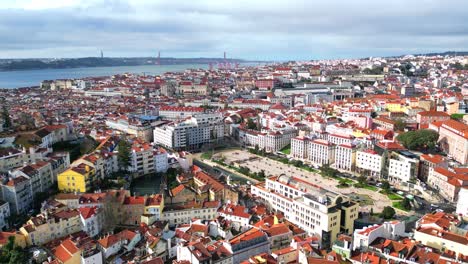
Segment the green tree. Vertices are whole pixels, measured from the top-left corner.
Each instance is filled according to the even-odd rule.
[[[401,202],[402,207],[407,210],[411,210],[412,207],[410,199],[409,199],[405,197]]]
[[[265,171],[263,169],[258,173],[258,177],[263,178],[265,178],[266,174],[265,176]]]
[[[90,136],[86,136],[80,144],[80,148],[79,148],[81,156],[82,155],[89,153],[94,150],[97,146],[97,142],[91,137]]]
[[[131,148],[130,144],[127,139],[126,136],[123,136],[120,140],[118,144],[118,160],[120,168],[124,171],[127,171],[128,167],[131,165],[130,158],[130,153],[131,155],[130,148]]]
[[[374,118],[378,117],[378,115],[374,110],[371,114],[371,117]]]
[[[5,103],[2,108],[2,117],[4,121],[4,125],[3,123],[4,128],[10,128],[12,125],[11,120],[8,109],[7,108]]]
[[[397,136],[397,140],[403,144],[407,148],[411,150],[428,149],[434,149],[438,141],[439,135],[436,131],[427,129],[423,129],[421,130],[411,131],[401,134]]]
[[[252,118],[248,118],[247,123],[247,127],[248,129],[257,130],[257,125]]]
[[[366,184],[367,178],[364,176],[362,175],[358,177],[357,180],[360,185],[362,185]]]
[[[394,126],[396,131],[403,131],[405,128],[407,124],[406,123],[403,119],[397,119],[395,122]]]
[[[27,263],[28,261],[28,255],[26,251],[20,247],[16,245],[15,244],[15,238],[14,236],[10,236],[9,238],[8,236],[8,241],[4,247],[2,249],[0,255],[0,263],[16,264],[19,263]]]
[[[385,219],[389,219],[393,218],[393,217],[395,214],[396,213],[394,208],[390,206],[386,206],[381,213],[380,216],[381,217]]]
[[[381,187],[385,192],[388,192],[389,191],[391,187],[389,182],[387,181],[383,181]]]

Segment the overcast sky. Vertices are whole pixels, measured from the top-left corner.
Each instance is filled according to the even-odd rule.
[[[126,56],[156,56],[159,49],[163,57],[222,57],[223,51],[228,52],[228,57],[271,60],[341,58],[396,55],[415,53],[468,50],[468,0],[282,0],[236,0],[230,1],[214,0],[17,0],[0,0],[0,58],[57,57],[75,57],[98,56],[103,49],[105,56],[119,57]]]

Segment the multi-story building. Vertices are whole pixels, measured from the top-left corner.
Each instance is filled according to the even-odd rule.
[[[376,152],[377,151],[372,150],[368,149],[370,150],[358,151],[357,150],[356,161],[356,165],[357,171],[359,171],[363,173],[367,173],[371,176],[376,177],[380,177],[382,172],[383,164],[383,157]]]
[[[442,212],[425,214],[416,224],[416,228],[414,231],[414,240],[419,241],[426,246],[434,248],[443,252],[452,253],[456,259],[466,257],[468,250],[468,238],[466,235],[466,229],[463,228],[467,223],[462,221],[455,215],[453,215]]]
[[[458,122],[454,120],[447,120],[440,126],[439,131],[439,138],[438,142],[443,151],[447,153],[451,157],[455,160],[462,164],[468,164],[468,125]]]
[[[67,209],[66,210],[56,211],[46,211],[32,218],[24,225],[20,228],[20,232],[25,236],[28,245],[42,245],[56,239],[81,231],[82,229],[79,209]]]
[[[33,194],[33,198],[38,192],[44,192],[48,190],[53,186],[54,182],[54,177],[52,169],[51,163],[44,161],[38,161],[28,165],[24,166],[15,170],[10,173],[13,177],[23,176],[29,178],[31,183],[31,193]]]
[[[291,151],[290,155],[294,158],[303,160],[308,159],[309,152],[309,148],[310,140],[307,138],[300,136],[301,137],[296,137],[291,139]]]
[[[171,123],[154,129],[154,142],[165,147],[177,150],[190,149],[199,149],[202,145],[219,141],[223,139],[224,135],[224,125],[222,115],[221,113],[207,113],[191,117],[183,121]]]
[[[271,131],[262,133],[257,131],[249,130],[245,130],[241,129],[239,136],[240,142],[246,146],[250,146],[253,147],[258,146],[259,149],[263,149],[267,152],[275,152],[280,150],[285,147],[291,143],[291,139],[297,135],[297,131],[292,129],[280,131]]]
[[[329,247],[336,238],[339,232],[348,233],[353,233],[354,220],[358,218],[358,213],[359,205],[347,197],[325,189],[314,184],[297,178],[283,175],[267,178],[265,182],[252,186],[252,194],[260,198],[270,205],[272,209],[283,214],[287,220],[297,225],[310,235],[314,235],[320,238],[322,246]]]
[[[431,111],[421,111],[423,112],[418,112],[416,116],[416,120],[419,125],[419,129],[423,129],[428,128],[429,124],[435,122],[443,122],[449,120],[450,120],[450,116],[446,113],[445,112]]]
[[[194,218],[204,220],[211,220],[216,218],[217,210],[219,206],[219,201],[205,202],[201,203],[192,201],[181,204],[165,205],[162,214],[162,221],[168,221],[170,225],[179,224],[189,223]]]
[[[370,226],[355,230],[353,236],[352,250],[358,250],[356,249],[364,250],[368,248],[376,239],[381,238],[396,240],[406,235],[405,230],[405,226],[404,222],[396,221],[390,222],[384,222],[383,224]]]
[[[154,166],[155,172],[165,172],[167,171],[169,167],[168,160],[168,154],[166,150],[164,148],[160,147],[155,147],[153,151],[154,162]]]
[[[261,230],[257,228],[252,228],[245,232],[240,234],[229,240],[233,254],[232,257],[232,263],[240,263],[245,260],[246,260],[252,256],[257,255],[263,253],[270,253],[270,244],[266,233]]]
[[[130,157],[130,165],[128,169],[130,172],[134,173],[139,176],[150,174],[155,172],[155,167],[154,160],[155,162],[153,151],[153,147],[149,143],[134,141],[132,145]]]
[[[458,194],[458,201],[456,209],[456,213],[460,215],[465,218],[468,222],[468,187],[464,186],[466,187],[461,188]]]
[[[337,145],[344,144],[352,144],[353,142],[353,137],[350,135],[331,134],[330,134],[327,135],[327,140],[332,143]]]
[[[0,172],[2,171],[6,172],[13,168],[19,167],[23,165],[25,162],[29,162],[29,158],[27,154],[26,155],[26,150],[19,150],[15,148],[11,147],[7,147],[9,148],[4,148],[0,149]]]
[[[419,158],[414,154],[408,151],[399,151],[397,152],[392,152],[390,156],[388,174],[388,178],[390,181],[403,182],[415,181],[418,174],[419,166]]]
[[[458,197],[458,192],[460,191],[461,187],[468,186],[468,175],[466,172],[462,172],[452,171],[448,169],[441,167],[437,167],[430,171],[427,183],[428,185],[439,192],[444,198],[452,202],[457,201]]]
[[[9,203],[4,201],[0,200],[0,230],[2,230],[7,227],[8,227],[8,219],[11,213],[10,211],[10,207]]]
[[[97,179],[95,169],[83,163],[80,163],[58,175],[58,190],[65,192],[77,192],[84,193],[90,191],[93,187],[93,185]]]
[[[356,162],[356,153],[357,149],[355,145],[349,144],[341,144],[336,146],[335,153],[335,161],[333,165],[334,168],[339,170],[342,171],[352,172],[355,170]]]
[[[98,235],[102,230],[104,225],[104,209],[101,208],[96,206],[92,206],[94,207],[82,207],[78,209],[80,213],[80,218],[83,231],[87,233],[89,237],[94,237]]]
[[[31,181],[28,177],[20,176],[7,179],[6,182],[1,184],[2,194],[2,199],[10,204],[10,209],[12,214],[21,214],[26,213],[32,208],[33,200],[33,195],[31,187]]]
[[[211,89],[206,80],[198,83],[196,83],[189,81],[182,81],[177,88],[177,93],[186,96],[193,96],[208,95],[211,91]]]
[[[174,121],[179,120],[183,120],[189,117],[204,113],[205,112],[204,108],[200,107],[191,107],[169,106],[161,106],[159,109],[159,116],[160,116],[166,120],[170,120]]]
[[[335,144],[332,143],[326,140],[320,139],[314,139],[316,140],[312,140],[309,144],[309,150],[308,159],[311,163],[321,165],[330,164],[334,163],[335,157]]]
[[[447,168],[448,166],[447,160],[444,156],[436,154],[422,154],[420,157],[420,166],[418,178],[422,181],[425,182],[427,181],[430,171],[434,169],[436,167],[440,167]]]

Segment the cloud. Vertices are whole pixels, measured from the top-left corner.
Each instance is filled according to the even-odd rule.
[[[194,56],[221,56],[223,51],[227,51],[230,56],[251,59],[300,59],[394,55],[415,52],[462,50],[468,47],[468,25],[465,12],[468,8],[468,1],[460,0],[381,1],[371,0],[344,1],[332,0],[323,1],[301,0],[280,1],[274,0],[236,1],[206,0],[191,1],[111,0],[40,0],[8,1],[0,7],[0,57],[70,57],[95,56],[102,48],[107,56],[151,56],[161,49],[163,56],[185,57]]]

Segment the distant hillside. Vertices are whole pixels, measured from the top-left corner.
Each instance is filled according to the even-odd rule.
[[[86,58],[66,59],[50,60],[52,59],[31,59],[13,60],[2,63],[0,63],[0,71],[28,70],[35,69],[60,69],[67,68],[90,67],[128,66],[149,65],[154,65],[158,63],[158,59],[153,57],[141,58],[109,58],[90,57]],[[224,62],[224,59],[218,58],[160,58],[159,63],[163,65],[190,64],[203,64]],[[246,61],[238,59],[227,59],[226,61],[230,63],[241,63]]]

